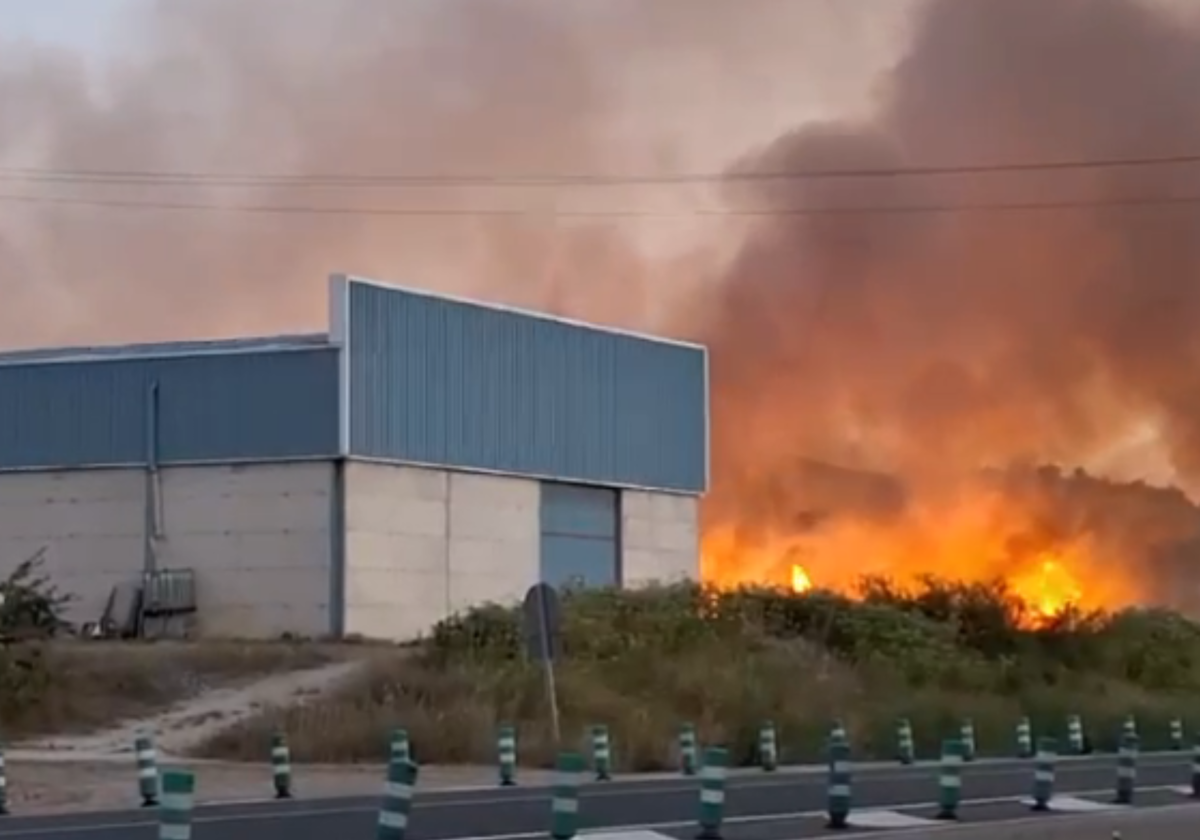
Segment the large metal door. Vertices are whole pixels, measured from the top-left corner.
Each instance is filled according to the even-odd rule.
[[[619,491],[603,488],[545,482],[541,485],[540,518],[540,556],[541,580],[554,586],[599,587],[614,586],[619,584]]]

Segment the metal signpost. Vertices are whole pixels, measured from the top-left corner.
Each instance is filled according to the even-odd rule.
[[[561,735],[554,666],[555,660],[561,656],[561,607],[557,591],[546,583],[538,583],[528,589],[523,604],[523,620],[527,654],[541,663],[544,670],[548,703],[550,708],[552,731],[556,747],[561,743]]]

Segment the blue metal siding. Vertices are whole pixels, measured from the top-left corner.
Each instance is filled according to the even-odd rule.
[[[358,456],[696,493],[705,489],[707,449],[705,353],[700,349],[606,332],[497,309],[352,282],[349,311],[351,453]]]
[[[618,491],[606,488],[587,487],[545,482],[541,484],[540,516],[540,580],[555,586],[580,585],[592,587],[615,586],[619,584],[619,510]]]
[[[148,451],[149,387],[159,382],[157,456],[159,463],[330,456],[337,454],[337,352],[331,348],[318,350],[22,365],[0,365],[0,468],[73,467],[145,463]]]

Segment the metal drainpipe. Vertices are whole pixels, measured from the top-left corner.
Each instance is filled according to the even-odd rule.
[[[445,524],[444,529],[445,551],[445,579],[444,596],[445,600],[444,617],[448,618],[452,614],[451,553],[451,512],[452,508],[451,501],[453,481],[453,475],[448,471],[443,471],[445,483]]]
[[[148,574],[157,571],[157,562],[155,541],[161,535],[160,520],[160,490],[158,462],[159,403],[159,382],[153,381],[147,389],[146,444],[144,551],[144,572]]]

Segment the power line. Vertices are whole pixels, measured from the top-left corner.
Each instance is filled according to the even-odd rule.
[[[59,206],[74,206],[107,209],[157,211],[187,211],[282,215],[387,217],[622,218],[661,219],[698,217],[824,217],[946,215],[972,213],[1000,213],[1183,207],[1200,206],[1200,196],[1125,197],[1109,199],[998,203],[922,204],[905,205],[791,208],[697,208],[680,211],[656,211],[632,209],[598,210],[523,209],[517,208],[400,208],[267,204],[218,204],[191,202],[130,201],[0,193],[0,203]]]
[[[1200,154],[1166,156],[1078,159],[1043,161],[903,167],[775,170],[612,175],[585,174],[535,175],[455,174],[319,174],[223,173],[194,171],[104,170],[35,168],[0,168],[0,181],[140,186],[321,187],[532,187],[674,185],[799,180],[826,180],[1003,174],[1155,167],[1200,164]]]

